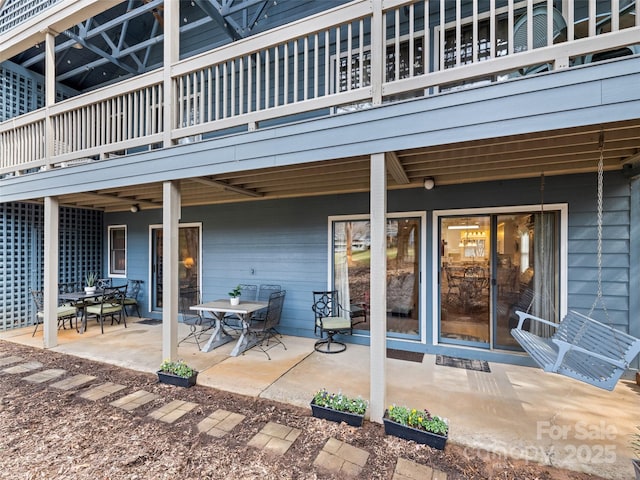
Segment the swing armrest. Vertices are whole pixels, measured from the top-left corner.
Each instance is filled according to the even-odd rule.
[[[558,356],[553,369],[554,373],[559,368],[563,361],[565,354],[571,351],[580,352],[592,357],[599,359],[622,369],[627,369],[627,364],[623,361],[606,356],[583,348],[572,344],[562,340],[552,339],[552,341],[559,347]]]
[[[521,330],[524,322],[527,318],[550,326],[556,328],[558,327],[558,324],[541,318],[522,311],[516,311],[515,313],[519,319],[516,329]]]

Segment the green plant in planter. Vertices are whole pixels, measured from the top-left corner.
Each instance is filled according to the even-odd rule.
[[[328,392],[327,390],[323,388],[314,395],[313,401],[316,405],[332,409],[337,411],[353,413],[360,415],[364,415],[367,407],[367,402],[360,398],[350,398],[340,393],[337,394]]]
[[[232,298],[235,298],[241,296],[242,291],[240,285],[238,285],[232,290],[227,294]]]
[[[174,361],[164,360],[160,367],[160,371],[162,372],[171,374],[186,378],[189,378],[197,373],[193,368],[189,366],[182,360]]]
[[[448,425],[444,420],[437,416],[432,415],[426,410],[411,409],[404,406],[391,405],[388,409],[388,418],[394,422],[417,429],[445,436],[448,434]]]
[[[86,286],[91,287],[95,286],[98,277],[97,273],[91,272],[86,274],[85,278]]]

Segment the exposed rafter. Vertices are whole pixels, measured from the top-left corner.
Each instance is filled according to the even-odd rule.
[[[106,52],[94,45],[86,41],[86,39],[68,30],[63,32],[63,34],[89,50],[104,58],[115,65],[124,70],[130,73],[134,74],[139,73],[137,69],[130,66],[122,62],[115,56]],[[113,52],[117,55],[119,52]],[[112,47],[116,47],[112,43]]]
[[[197,6],[201,9],[215,22],[226,31],[230,38],[237,40],[247,37],[259,19],[263,14],[269,2],[268,0],[247,0],[236,2],[233,0],[224,0],[220,2],[216,0],[194,0]],[[242,20],[242,24],[239,24],[231,15],[240,11],[243,11]],[[257,6],[250,19],[248,14],[249,8],[255,6]]]
[[[146,205],[155,208],[163,207],[162,202],[157,202],[148,200],[140,199],[134,196],[128,196],[113,194],[106,193],[102,193],[95,191],[91,191],[89,192],[85,192],[81,195],[85,195],[92,196],[98,198],[107,198],[113,200],[117,200],[124,203],[129,204],[133,204]]]
[[[205,185],[214,186],[223,190],[231,191],[243,195],[253,197],[262,197],[262,194],[253,190],[246,189],[241,187],[234,186],[222,181],[215,180],[203,177],[199,177],[191,179],[194,181]]]
[[[200,8],[230,36],[234,41],[243,38],[243,36],[239,25],[230,18],[226,18],[221,14],[222,6],[214,0],[194,0],[197,6]]]
[[[623,165],[628,164],[632,164],[636,162],[640,162],[640,152],[638,152],[628,157],[622,159],[621,162]]]
[[[396,153],[394,152],[385,152],[385,158],[387,166],[387,169],[394,179],[397,184],[402,185],[409,184],[410,181]]]

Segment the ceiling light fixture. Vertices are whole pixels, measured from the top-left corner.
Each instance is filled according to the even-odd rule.
[[[456,230],[478,229],[479,229],[479,225],[450,225],[446,227],[449,229]]]
[[[139,211],[140,209],[139,205],[137,204],[130,206],[130,211],[133,213],[135,213]]]
[[[424,188],[427,190],[431,190],[433,189],[435,185],[435,181],[433,177],[428,177],[424,179]]]

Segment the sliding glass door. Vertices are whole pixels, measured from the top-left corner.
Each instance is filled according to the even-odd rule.
[[[201,224],[186,224],[179,227],[179,241],[178,272],[180,289],[200,288],[201,268]],[[162,310],[163,272],[163,242],[162,227],[152,226],[150,231],[151,243],[151,309],[155,311]]]
[[[490,224],[491,216],[466,216],[464,217],[442,217],[440,225],[441,236],[440,241],[441,254],[440,293],[440,335],[442,341],[454,341],[465,344],[488,345],[490,340],[490,280],[492,253],[490,246],[492,238]]]
[[[423,216],[391,216],[387,220],[387,331],[394,336],[415,338],[420,335],[420,271]],[[370,282],[370,222],[366,217],[346,219],[335,219],[331,221],[332,251],[332,278],[330,282],[339,293],[340,303],[357,315],[355,329],[367,333],[370,328],[370,318],[368,314]]]
[[[529,311],[541,317],[557,321],[559,317],[560,256],[559,226],[560,216],[558,211],[516,211],[512,212],[466,215],[441,215],[438,222],[440,246],[439,263],[439,341],[485,348],[518,349],[518,345],[509,334],[517,323],[516,310]]]

